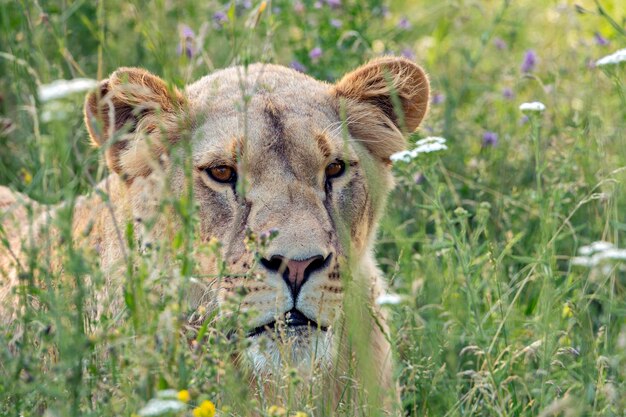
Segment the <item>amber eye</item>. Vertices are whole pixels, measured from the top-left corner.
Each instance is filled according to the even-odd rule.
[[[345,171],[345,164],[342,160],[337,160],[333,162],[329,164],[328,164],[325,171],[326,177],[328,179],[336,178],[342,175]]]
[[[237,178],[236,170],[232,167],[225,165],[218,166],[212,167],[206,170],[207,174],[214,180],[221,183],[232,183],[236,182]]]

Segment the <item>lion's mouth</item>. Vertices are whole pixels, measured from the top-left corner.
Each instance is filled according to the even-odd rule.
[[[274,333],[283,329],[287,331],[305,329],[327,331],[327,327],[321,326],[313,320],[308,318],[300,311],[295,308],[285,313],[284,318],[279,321],[275,320],[256,327],[247,333],[247,337],[253,337],[265,333]]]

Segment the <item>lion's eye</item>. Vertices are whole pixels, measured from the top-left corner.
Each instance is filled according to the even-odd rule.
[[[237,178],[236,170],[232,167],[225,165],[218,166],[212,167],[206,170],[207,174],[214,180],[221,183],[232,183],[236,182]]]
[[[326,177],[328,179],[336,178],[342,175],[345,171],[345,164],[342,160],[337,160],[333,162],[329,164],[328,164],[325,171]]]

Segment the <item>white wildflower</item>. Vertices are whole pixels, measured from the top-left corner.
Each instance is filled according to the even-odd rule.
[[[543,103],[536,101],[535,102],[531,102],[523,103],[519,106],[519,110],[523,112],[543,112],[546,108],[546,107]]]
[[[44,102],[63,98],[73,94],[90,90],[98,84],[96,80],[83,78],[78,78],[70,80],[56,80],[48,84],[40,85],[38,88],[38,96],[40,101]]]
[[[391,161],[395,162],[400,161],[409,162],[420,154],[429,153],[447,150],[446,139],[439,137],[427,137],[416,142],[416,148],[407,151],[403,151],[395,153],[390,156]]]
[[[184,410],[186,407],[185,403],[177,400],[151,399],[145,406],[138,411],[138,415],[143,417],[158,416],[174,413]]]
[[[446,139],[442,137],[431,136],[418,140],[416,143],[417,146],[433,143],[444,144],[446,143]]]
[[[621,249],[614,248],[610,249],[600,253],[602,261],[606,259],[611,260],[626,261],[626,249]]]
[[[446,149],[448,148],[445,146],[446,140],[445,138],[432,136],[431,137],[427,137],[416,142],[417,148],[418,150],[420,147],[427,148],[432,148],[434,144],[435,145],[441,145]],[[422,152],[430,152],[430,150],[426,150]]]
[[[617,51],[612,54],[606,56],[601,58],[595,62],[596,67],[597,66],[616,65],[626,61],[626,48]]]
[[[414,156],[411,151],[400,151],[402,152],[397,152],[393,154],[390,156],[390,160],[393,162],[401,161],[408,162],[414,158]]]
[[[598,263],[591,257],[581,256],[577,257],[573,257],[571,260],[571,264],[574,265],[578,266],[589,267],[589,268],[594,266]]]
[[[447,145],[440,143],[433,142],[431,143],[422,144],[412,151],[416,154],[424,153],[428,153],[446,150],[448,149]]]
[[[173,389],[168,389],[164,390],[161,390],[157,392],[156,397],[159,399],[178,399],[178,391]]]
[[[615,247],[612,243],[604,241],[597,241],[588,245],[580,247],[578,253],[583,256],[588,256],[593,254],[597,252],[602,252]]]
[[[582,246],[579,250],[579,256],[573,257],[570,264],[574,265],[592,268],[600,264],[604,264],[608,261],[626,261],[626,249],[622,249],[615,247],[612,243],[604,241],[597,241],[586,246]]]
[[[395,305],[399,304],[402,300],[401,296],[397,294],[388,293],[384,293],[377,297],[375,301],[377,305]]]

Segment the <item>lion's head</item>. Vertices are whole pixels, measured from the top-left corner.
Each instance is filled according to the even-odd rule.
[[[342,273],[349,257],[351,266],[366,274],[374,291],[380,290],[380,278],[373,259],[372,248],[377,223],[392,181],[389,155],[405,148],[405,134],[416,129],[427,111],[429,90],[428,81],[421,68],[408,60],[388,57],[372,61],[345,76],[334,86],[281,66],[260,64],[225,69],[205,77],[179,91],[143,69],[120,68],[87,97],[85,106],[86,122],[93,142],[104,147],[108,166],[122,179],[136,222],[141,222],[149,200],[161,192],[151,178],[158,173],[167,173],[170,192],[182,194],[191,189],[197,205],[197,241],[208,242],[215,238],[222,244],[219,256],[197,254],[197,276],[190,297],[190,305],[226,314],[228,300],[243,293],[239,306],[251,312],[243,333],[250,341],[248,352],[257,370],[268,369],[285,359],[308,364],[313,356],[325,363],[334,350],[332,331],[342,309],[343,282]],[[224,261],[227,273],[219,273],[218,258]],[[159,236],[158,221],[150,236]],[[250,244],[253,238],[266,244]],[[290,346],[285,356],[285,341]]]

